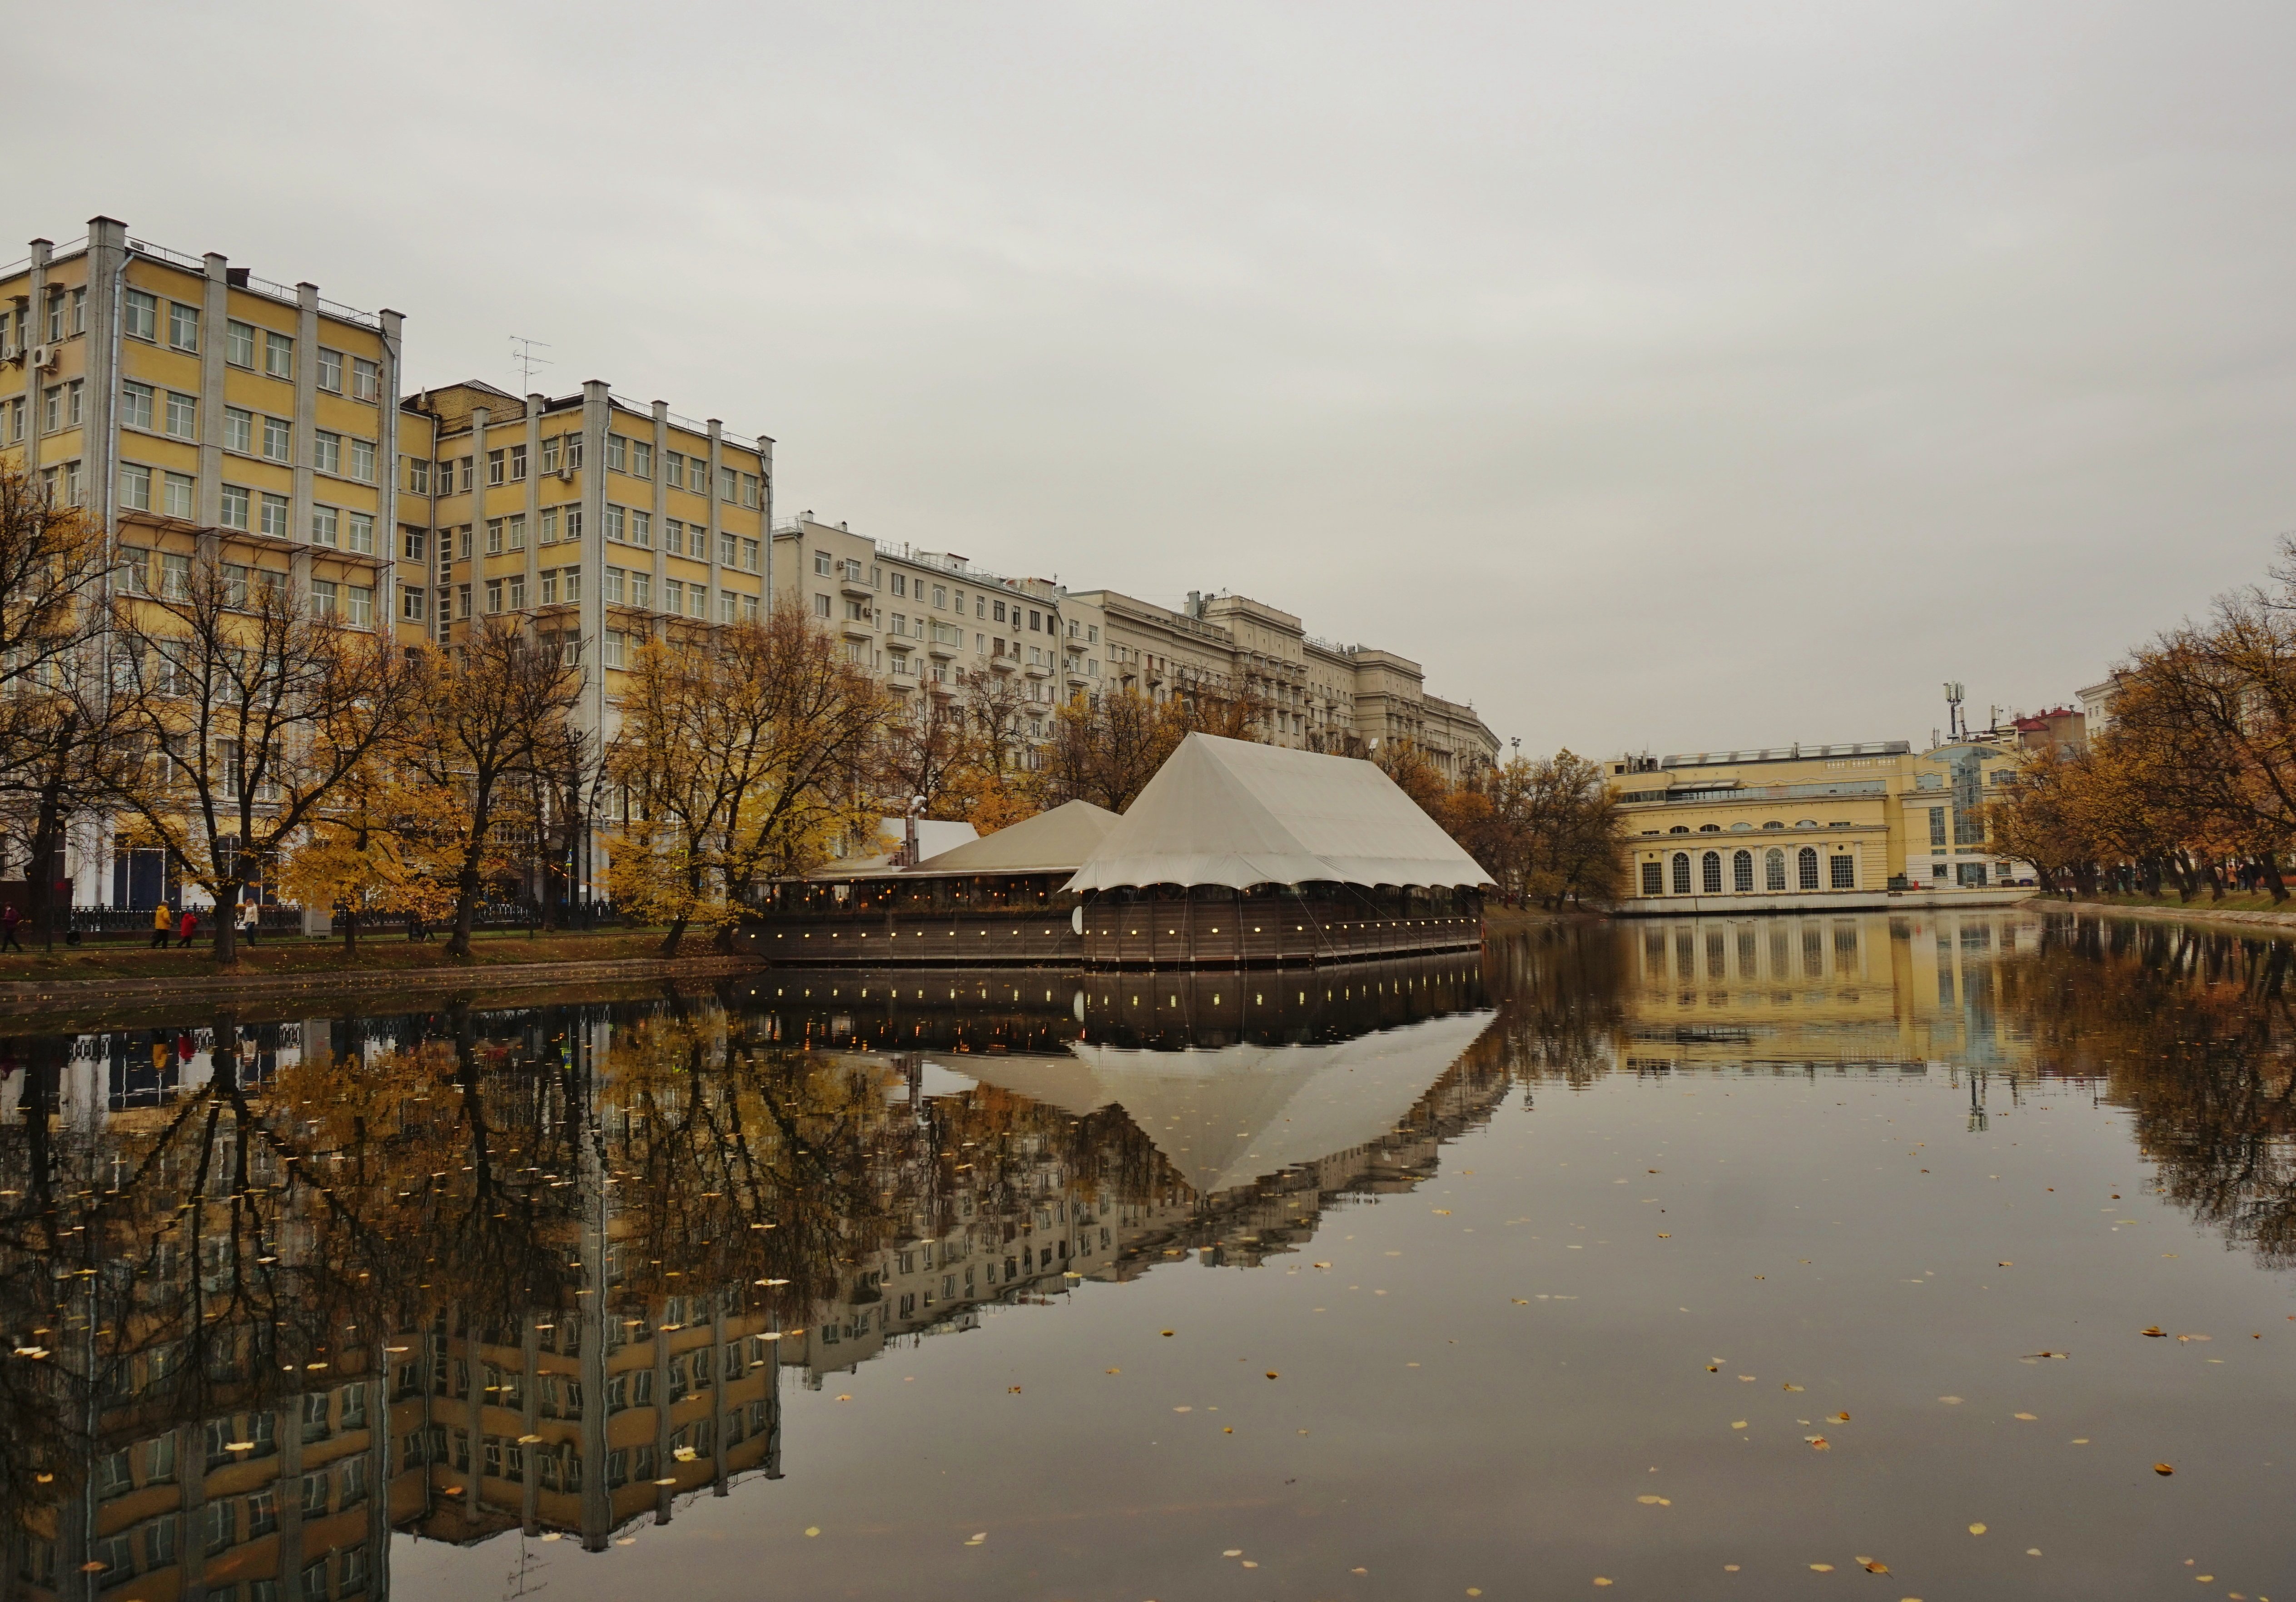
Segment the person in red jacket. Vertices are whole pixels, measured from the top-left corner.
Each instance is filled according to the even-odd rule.
[[[198,927],[198,921],[195,912],[187,907],[184,909],[178,921],[178,949],[189,949]]]

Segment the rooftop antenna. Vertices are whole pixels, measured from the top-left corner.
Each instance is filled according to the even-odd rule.
[[[1962,720],[1960,709],[1965,695],[1964,685],[1956,681],[1950,681],[1944,685],[1945,696],[1948,706],[1948,732],[1949,739],[1956,740],[1966,737],[1966,726]]]
[[[521,382],[520,394],[523,396],[533,393],[532,374],[536,368],[554,365],[550,359],[537,357],[535,353],[537,349],[554,348],[550,343],[520,336],[509,336],[512,348],[512,365],[518,370]]]

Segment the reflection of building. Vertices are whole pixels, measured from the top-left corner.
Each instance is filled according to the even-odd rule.
[[[7,1327],[51,1347],[53,1415],[0,1419],[15,1438],[60,1454],[55,1476],[0,1554],[19,1598],[174,1595],[214,1602],[308,1602],[388,1595],[393,1531],[468,1544],[514,1531],[603,1549],[633,1520],[669,1521],[684,1498],[779,1474],[783,1368],[810,1384],[905,1340],[973,1328],[983,1303],[1029,1301],[1197,1251],[1241,1264],[1304,1241],[1330,1195],[1415,1184],[1439,1140],[1488,1110],[1505,1075],[1447,1072],[1483,1027],[1472,958],[1321,973],[1237,989],[1229,974],[1027,989],[849,974],[742,1001],[748,1009],[562,1007],[344,1023],[322,1019],[34,1042],[0,1125],[0,1180],[11,1196],[64,1195],[96,1268],[64,1275],[20,1232],[0,1255]],[[1243,1096],[1195,1109],[1230,1140],[1258,1108],[1257,1136],[1210,1167],[1139,1124],[1150,1105],[1066,1107],[1002,1082],[1037,1065],[1112,1084],[1201,1072],[1200,1044],[1222,1064],[1241,1051]],[[739,1121],[750,1212],[736,1204],[730,1127]]]
[[[2013,1067],[2030,1062],[2030,1042],[2003,1026],[1995,990],[1995,963],[2039,944],[2041,919],[2021,910],[1974,910],[1653,921],[1620,932],[1629,952],[1626,1058],[1636,1066],[1870,1064],[1920,1069],[1931,1064]]]
[[[1988,838],[1984,812],[2020,760],[2013,742],[1960,740],[1917,755],[1903,742],[1622,758],[1611,764],[1609,781],[1628,822],[1628,892],[1620,910],[1635,915],[1920,905],[1982,905],[2016,898],[2033,883],[2030,867],[2003,858]]]

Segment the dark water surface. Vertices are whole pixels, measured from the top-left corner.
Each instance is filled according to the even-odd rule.
[[[144,1017],[110,1033],[11,1038],[0,1121],[0,1495],[9,1503],[3,1596],[257,1602],[511,1597],[1201,1598],[2296,1598],[2296,1105],[2287,943],[2015,913],[1625,924],[1508,936],[1472,957],[1316,972],[1172,977],[771,975],[682,995],[367,1018]]]

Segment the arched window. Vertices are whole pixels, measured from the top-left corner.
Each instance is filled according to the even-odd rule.
[[[1679,895],[1691,894],[1691,861],[1687,853],[1678,852],[1672,857],[1671,870],[1672,894]]]
[[[1777,848],[1771,848],[1765,854],[1765,889],[1770,891],[1784,891],[1788,888],[1784,852]]]
[[[1721,832],[1720,825],[1709,823],[1699,826],[1698,832],[1704,833],[1717,833]]]
[[[1830,859],[1830,886],[1834,889],[1855,889],[1855,857],[1848,855],[1835,855]]]
[[[1739,850],[1734,853],[1732,860],[1733,890],[1740,893],[1751,891],[1754,887],[1754,873],[1752,854],[1748,850]]]
[[[1798,888],[1803,891],[1817,891],[1820,887],[1818,853],[1813,847],[1803,847],[1797,852]]]
[[[1671,827],[1667,831],[1669,834],[1685,834],[1691,832],[1688,826],[1677,825]]]
[[[1786,826],[1783,821],[1773,820],[1763,823],[1761,826],[1763,830],[1784,830]]]
[[[1718,852],[1710,850],[1703,854],[1701,865],[1702,892],[1710,895],[1721,894],[1723,888],[1722,859]]]

